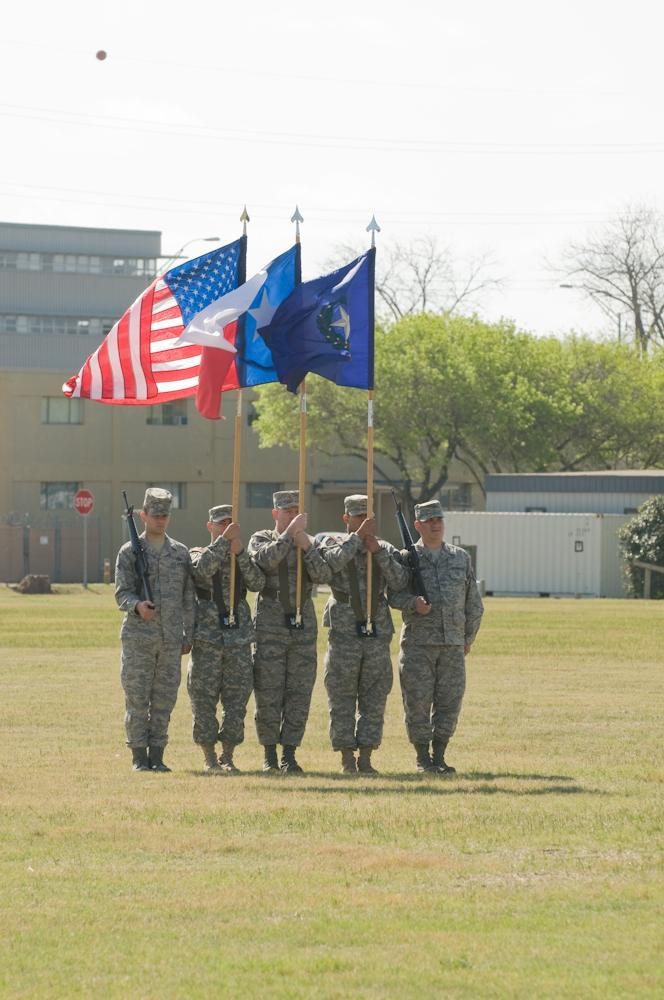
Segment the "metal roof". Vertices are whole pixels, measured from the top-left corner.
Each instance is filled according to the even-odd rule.
[[[485,483],[487,492],[521,492],[598,493],[615,492],[646,493],[650,494],[664,492],[664,470],[608,470],[587,472],[507,474],[490,474],[486,476]]]

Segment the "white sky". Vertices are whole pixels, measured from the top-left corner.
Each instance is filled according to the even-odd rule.
[[[383,228],[378,241],[407,241],[426,232],[463,255],[490,250],[506,283],[480,310],[488,319],[510,316],[523,328],[542,333],[606,328],[606,320],[572,291],[560,290],[546,266],[570,239],[578,238],[631,202],[662,207],[660,172],[664,157],[661,52],[664,6],[656,0],[465,0],[335,0],[255,0],[242,6],[222,0],[43,0],[4,4],[0,40],[2,155],[0,162],[0,218],[4,221],[162,230],[165,254],[196,237],[218,235],[226,243],[240,234],[239,213],[246,202],[250,213],[248,273],[252,273],[294,240],[290,217],[297,201],[305,220],[302,230],[304,278],[318,274],[338,241],[362,245],[372,212]],[[104,63],[94,57],[98,48],[109,52]],[[211,248],[198,243],[191,254]]]

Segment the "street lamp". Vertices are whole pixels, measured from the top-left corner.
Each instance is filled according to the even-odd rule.
[[[622,313],[617,313],[607,307],[605,303],[595,294],[582,286],[569,283],[561,283],[558,287],[562,289],[570,289],[584,291],[601,310],[606,315],[613,319],[617,319],[618,331],[618,343],[622,343]]]
[[[168,257],[162,267],[162,271],[166,271],[173,262],[184,256],[184,251],[191,245],[197,242],[220,242],[220,237],[216,236],[211,237],[203,237],[190,239],[182,245],[176,253]]]

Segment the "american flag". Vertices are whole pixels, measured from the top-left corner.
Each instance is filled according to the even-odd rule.
[[[71,377],[61,388],[68,397],[81,397],[112,404],[137,405],[155,404],[196,394],[202,349],[199,345],[173,346],[180,334],[197,313],[236,287],[244,278],[246,251],[246,236],[235,242],[175,267],[153,281],[113,327],[101,345],[85,362],[77,375]]]

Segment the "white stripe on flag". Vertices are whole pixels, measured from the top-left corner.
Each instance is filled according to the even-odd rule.
[[[107,344],[109,361],[111,369],[113,389],[113,399],[119,399],[124,398],[125,390],[124,379],[121,366],[118,342],[118,326],[117,322],[107,336]]]
[[[183,370],[190,368],[197,368],[200,364],[201,356],[200,354],[190,358],[182,358],[170,361],[157,363],[153,363],[152,369],[153,373],[160,372],[178,370]]]
[[[153,315],[175,307],[177,307],[177,300],[171,296],[165,299],[160,302],[156,303],[153,308]]]
[[[196,388],[198,384],[198,376],[192,378],[181,380],[161,383],[157,382],[157,391],[160,393],[170,392],[188,388]]]
[[[133,304],[129,311],[128,322],[129,326],[128,333],[132,368],[134,375],[136,387],[136,399],[147,399],[147,386],[145,376],[141,364],[141,356],[140,347],[141,337],[140,326],[141,304],[140,300]]]
[[[89,358],[90,366],[90,392],[89,394],[91,399],[102,399],[102,376],[97,351]]]
[[[182,320],[180,314],[178,316],[151,322],[151,330],[154,331],[162,330],[172,328],[182,330]]]

